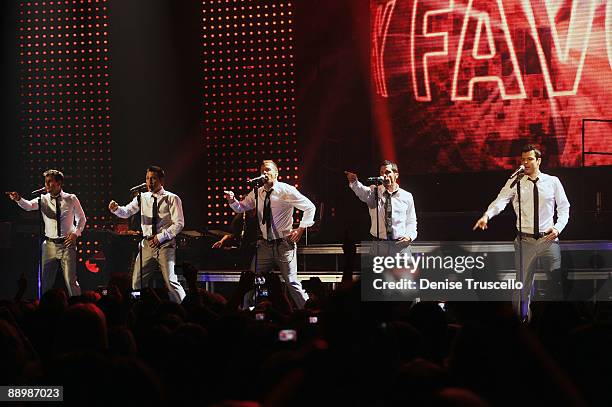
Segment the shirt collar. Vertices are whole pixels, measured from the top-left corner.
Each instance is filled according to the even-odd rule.
[[[270,191],[275,192],[273,191],[278,191],[278,187],[279,185],[278,181],[275,181],[272,186],[270,190]],[[264,188],[266,187],[261,186],[263,187],[260,187],[260,191],[259,189],[261,195],[266,195],[264,194],[268,191]]]
[[[151,196],[154,197],[160,197],[164,195],[165,193],[165,191],[163,187],[161,187],[160,190],[155,193],[151,192]]]
[[[542,172],[539,171],[536,175],[535,173],[535,178],[533,178],[530,176],[528,176],[528,180],[529,179],[533,181],[535,181],[537,179],[541,179],[542,177]]]
[[[49,195],[50,199],[54,200],[55,199],[59,197],[63,198],[65,195],[64,191],[62,190],[60,190],[59,194],[56,196],[52,196],[50,192]]]
[[[388,193],[393,196],[394,195],[400,190],[399,184],[396,184],[396,188],[392,191]],[[388,192],[384,185],[381,185],[381,187],[384,195],[385,194]]]
[[[277,188],[278,182],[276,179],[275,181],[273,181],[272,187],[270,189],[272,190]],[[265,187],[263,186],[262,187],[262,188],[265,192]]]

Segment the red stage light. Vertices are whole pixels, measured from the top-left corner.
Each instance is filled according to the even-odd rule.
[[[106,203],[111,186],[110,182],[103,184],[108,188],[100,188],[101,184],[95,179],[111,177],[110,166],[104,168],[88,167],[89,162],[110,161],[110,114],[91,114],[95,112],[109,112],[109,66],[99,61],[108,61],[108,14],[105,0],[98,0],[89,7],[83,7],[83,0],[67,0],[62,2],[20,2],[20,15],[52,15],[48,18],[19,18],[18,31],[33,33],[19,36],[20,98],[21,105],[19,118],[22,123],[21,132],[24,148],[24,161],[29,162],[26,175],[33,186],[38,186],[42,172],[50,167],[62,169],[66,175],[66,189],[77,194],[82,202],[87,202],[88,228],[97,228],[104,225],[106,210]],[[96,137],[100,146],[104,141],[108,148],[80,148],[81,142],[73,138],[84,138],[83,145],[94,146]],[[78,247],[83,247],[84,242],[90,246],[92,242],[81,239]],[[87,159],[78,158],[79,153],[87,154]],[[96,98],[92,95],[106,95],[106,98]],[[78,129],[92,129],[79,134]],[[76,58],[80,54],[87,54],[87,57]],[[55,58],[55,54],[67,56]]]
[[[88,271],[92,273],[98,273],[100,270],[99,266],[95,263],[93,263],[89,260],[88,260],[85,262],[85,266]]]

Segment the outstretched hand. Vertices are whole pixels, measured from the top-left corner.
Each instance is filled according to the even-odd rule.
[[[21,198],[20,194],[18,192],[12,191],[10,192],[5,192],[5,193],[11,200],[15,201],[19,201]]]
[[[356,182],[358,178],[357,179],[357,174],[348,171],[344,171],[344,172],[347,177],[347,179],[349,182],[350,183]]]
[[[235,194],[231,191],[224,191],[224,197],[227,201],[227,202],[231,204],[232,203],[235,201]]]
[[[476,230],[478,228],[482,230],[487,230],[488,218],[486,215],[483,215],[476,223],[473,228],[473,230]]]
[[[117,210],[119,206],[117,202],[113,200],[111,200],[108,207],[111,212],[115,212]]]

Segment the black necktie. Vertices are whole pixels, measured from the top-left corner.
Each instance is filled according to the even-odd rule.
[[[61,209],[60,196],[58,196],[54,198],[55,200],[55,204],[56,208],[55,213],[56,211],[56,218],[57,238],[61,237]]]
[[[537,187],[537,183],[539,178],[534,179],[536,180],[528,179],[533,182],[533,196],[534,214],[533,216],[534,222],[533,232],[535,240],[539,238],[539,192]]]
[[[264,200],[264,206],[263,211],[262,224],[266,225],[267,234],[266,238],[270,240],[271,220],[271,215],[270,196],[272,192],[272,189],[269,190],[264,192],[266,193]]]
[[[158,210],[158,206],[157,197],[153,195],[152,219],[152,232],[153,236],[157,235]]]
[[[384,194],[386,198],[384,206],[385,212],[385,226],[388,240],[393,240],[392,223],[392,204],[391,199],[392,195],[389,191],[385,190]]]

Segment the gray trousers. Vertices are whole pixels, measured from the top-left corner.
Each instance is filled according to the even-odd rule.
[[[67,248],[63,243],[55,243],[45,240],[42,244],[42,278],[41,276],[42,293],[52,289],[55,282],[58,266],[61,267],[68,295],[72,296],[81,294],[81,289],[77,280],[76,269],[76,247],[71,247]]]
[[[536,268],[539,262],[540,267],[544,272],[548,273],[550,278],[552,272],[561,268],[561,252],[558,240],[548,242],[541,239],[537,240],[530,237],[522,237],[522,253],[523,275],[521,280],[524,285],[521,293],[522,301],[522,307],[518,310],[523,317],[528,316],[532,293]],[[515,249],[515,262],[517,270],[517,281],[519,280],[520,266],[519,236],[514,241]],[[514,303],[518,305],[518,297],[515,296]]]
[[[303,288],[298,278],[297,269],[297,249],[296,244],[285,239],[271,243],[264,240],[259,240],[257,250],[257,270],[262,273],[265,273],[273,270],[275,266],[280,270],[282,277],[297,308],[303,309],[305,304],[309,297]]]
[[[178,280],[174,270],[176,254],[175,242],[174,240],[166,242],[157,248],[151,248],[147,240],[143,239],[140,244],[142,245],[142,264],[143,268],[142,279],[143,283],[146,287],[156,271],[160,270],[166,287],[169,292],[169,296],[172,301],[180,304],[185,296],[185,292]],[[136,259],[132,279],[132,289],[141,289],[140,256],[140,252]]]

